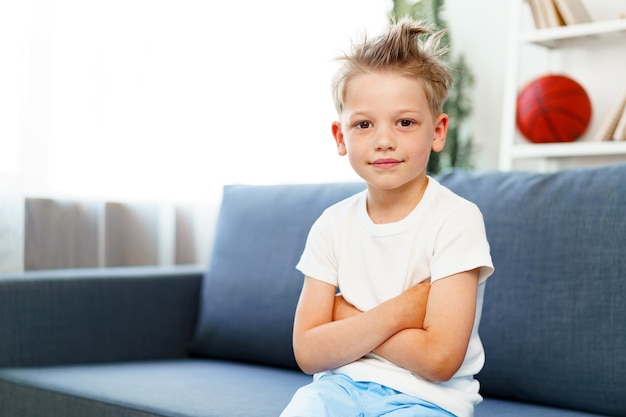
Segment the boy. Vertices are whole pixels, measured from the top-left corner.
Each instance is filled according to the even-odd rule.
[[[386,34],[353,46],[353,52],[341,59],[342,65],[332,85],[339,120],[331,124],[339,155],[347,155],[351,166],[366,183],[368,189],[328,208],[312,226],[298,269],[306,275],[295,315],[293,341],[297,362],[303,371],[315,375],[312,383],[298,390],[281,416],[447,416],[470,417],[481,398],[474,375],[483,367],[484,353],[477,333],[485,281],[493,269],[481,213],[476,206],[451,192],[425,173],[430,152],[444,149],[449,117],[441,111],[451,79],[448,69],[439,57],[445,52],[438,47],[442,34],[406,18],[393,25]]]

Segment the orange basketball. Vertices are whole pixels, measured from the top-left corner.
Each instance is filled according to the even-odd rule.
[[[591,117],[591,102],[586,92],[582,86],[571,78],[560,75],[546,75],[531,82],[522,89],[517,99],[517,125],[520,131],[530,142],[537,143],[571,142],[580,137],[588,127]]]

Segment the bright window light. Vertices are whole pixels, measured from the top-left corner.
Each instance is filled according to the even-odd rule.
[[[335,117],[329,87],[334,58],[349,47],[351,39],[364,33],[377,34],[387,25],[392,0],[320,0],[311,3],[285,0],[224,2],[200,0],[106,0],[56,0],[42,19],[50,19],[47,57],[31,56],[30,70],[48,71],[49,117],[47,162],[38,177],[46,180],[31,186],[29,193],[92,197],[190,200],[202,199],[219,191],[224,184],[347,181],[356,179],[346,158],[338,157],[329,128]],[[47,2],[33,1],[35,8]]]

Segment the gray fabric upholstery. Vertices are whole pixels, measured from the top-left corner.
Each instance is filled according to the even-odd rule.
[[[0,414],[4,417],[83,417],[87,416],[110,417],[126,416],[199,417],[276,417],[299,387],[309,382],[312,378],[296,371],[222,361],[188,359],[151,362],[142,362],[56,367],[9,369],[0,369]]]
[[[484,395],[532,402],[618,416],[626,416],[626,201],[626,164],[600,168],[566,171],[548,175],[525,173],[452,173],[441,178],[442,183],[477,204],[483,212],[496,270],[487,285],[480,331],[486,352],[486,364],[479,377]]]
[[[571,410],[560,408],[542,406],[528,403],[507,401],[487,398],[475,408],[475,417],[610,417],[603,414],[597,414]]]
[[[126,268],[32,272],[22,275],[0,275],[0,367],[11,367],[181,357],[187,355],[187,344],[193,332],[197,313],[199,287],[202,274],[200,268]]]
[[[293,315],[302,284],[303,275],[294,268],[301,254],[310,227],[326,207],[363,189],[364,184],[322,184],[318,185],[230,186],[225,188],[217,227],[211,264],[203,282],[200,316],[192,350],[198,355],[260,363],[291,368],[297,368],[291,347]]]

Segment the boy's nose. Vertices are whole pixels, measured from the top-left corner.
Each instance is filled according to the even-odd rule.
[[[391,132],[387,129],[382,129],[376,136],[375,146],[376,150],[380,150],[382,151],[387,150],[391,150],[395,149],[395,141]]]

